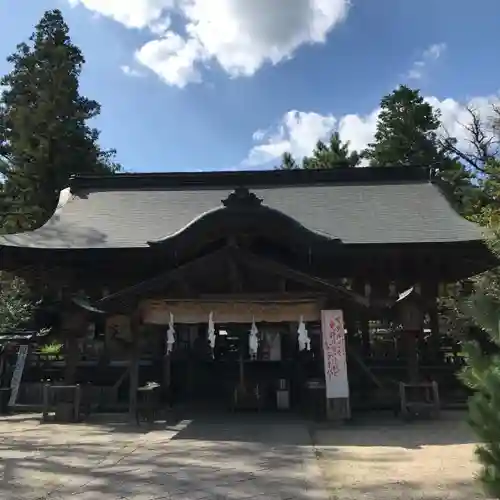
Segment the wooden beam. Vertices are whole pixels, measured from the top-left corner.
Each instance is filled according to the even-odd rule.
[[[131,287],[126,288],[102,299],[96,303],[97,307],[104,310],[111,310],[119,304],[130,306],[130,301],[151,291],[183,279],[187,273],[200,269],[206,269],[216,262],[233,260],[236,264],[244,266],[302,284],[313,289],[343,297],[365,307],[370,305],[369,300],[361,295],[321,278],[290,268],[283,264],[239,248],[225,246],[217,251],[194,260]]]
[[[324,298],[325,293],[315,292],[284,292],[273,292],[269,293],[246,293],[224,294],[201,294],[191,300],[198,302],[198,301],[217,302],[217,301],[224,302],[261,302],[266,303],[270,302],[285,303],[304,301],[316,300]],[[175,299],[169,298],[170,301],[175,301]],[[184,302],[190,302],[187,298]]]
[[[153,278],[139,283],[130,287],[125,288],[102,299],[96,303],[96,306],[101,309],[107,310],[111,309],[118,304],[125,302],[130,302],[131,298],[139,297],[148,292],[164,286],[170,283],[182,280],[188,272],[197,268],[207,268],[211,262],[217,259],[226,259],[230,256],[228,247],[224,247],[214,252],[203,256],[172,269]]]
[[[314,276],[292,269],[287,266],[270,259],[256,255],[256,254],[239,249],[231,251],[235,259],[257,270],[284,277],[292,281],[298,282],[310,287],[323,290],[330,294],[333,293],[343,296],[365,307],[370,305],[368,299],[339,285],[334,284],[324,279]]]

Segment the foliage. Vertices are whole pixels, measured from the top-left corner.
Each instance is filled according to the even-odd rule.
[[[287,170],[293,170],[301,168],[290,153],[289,152],[285,152],[282,157],[281,165],[277,168]]]
[[[473,173],[465,168],[451,149],[458,152],[456,138],[448,137],[444,141],[442,136],[440,112],[424,99],[418,90],[401,85],[390,94],[383,97],[374,140],[362,153],[362,157],[369,161],[369,166],[424,166],[431,167],[435,175],[441,178],[457,208],[464,214],[468,214],[477,189],[471,182],[474,177]]]
[[[40,351],[41,354],[52,355],[56,355],[61,353],[62,352],[63,344],[54,342],[52,343],[41,346]]]
[[[59,10],[52,10],[45,13],[28,42],[19,44],[16,50],[7,60],[12,66],[12,70],[0,80],[4,89],[0,98],[0,171],[5,180],[0,191],[0,221],[5,231],[28,229],[41,225],[52,213],[56,206],[60,190],[66,187],[70,176],[74,174],[113,173],[120,168],[114,161],[114,152],[101,150],[98,144],[99,132],[86,123],[100,114],[100,104],[81,95],[79,89],[79,79],[85,60],[79,48],[73,44],[69,36],[69,30]]]
[[[349,142],[342,142],[338,132],[334,132],[331,136],[329,142],[318,141],[310,157],[304,157],[300,164],[293,158],[291,154],[287,152],[283,154],[281,165],[277,168],[286,170],[305,169],[328,169],[342,167],[354,167],[359,165],[360,158],[357,152],[350,150]]]
[[[452,157],[461,163],[469,173],[473,183],[466,194],[469,202],[463,215],[486,227],[498,227],[497,213],[500,207],[500,109],[495,104],[491,104],[490,108],[483,116],[478,110],[471,106],[467,108],[468,118],[467,123],[462,125],[465,133],[465,148],[459,149],[455,139],[447,137],[443,140],[444,146]]]
[[[441,122],[439,112],[423,99],[418,90],[401,85],[390,94],[383,97],[381,101],[381,109],[378,119],[374,142],[369,145],[362,155],[369,160],[371,166],[428,166],[441,169],[442,163],[448,160],[439,146],[438,131]]]
[[[468,318],[486,334],[486,342],[470,341],[463,345],[467,363],[461,379],[474,392],[469,402],[469,422],[481,442],[476,452],[482,466],[480,478],[487,492],[495,498],[500,498],[500,309],[500,267],[485,272],[474,280],[474,292],[468,297],[460,302],[461,313]],[[478,174],[478,186],[481,191],[481,197],[476,200],[475,212],[469,217],[485,227],[488,244],[493,254],[500,258],[500,160],[497,145],[500,138],[499,128],[500,114],[497,109],[493,108],[493,117],[485,121],[476,110],[470,109],[471,123],[467,128],[471,147],[466,153],[457,150],[456,155]]]
[[[487,352],[477,341],[465,343],[464,348],[467,364],[462,374],[462,380],[474,392],[469,401],[469,423],[481,442],[475,452],[482,466],[479,477],[487,492],[495,498],[500,498],[500,353],[499,303],[497,299],[488,294],[487,290],[478,290],[468,300],[464,301],[464,312],[472,317],[479,326],[488,333],[489,340],[495,345],[495,353]]]
[[[354,167],[358,165],[360,160],[358,153],[354,151],[351,152],[349,142],[342,143],[338,132],[334,132],[331,136],[328,145],[321,141],[318,141],[312,155],[303,159],[303,168],[308,169],[328,169],[338,167]]]
[[[18,278],[8,279],[3,280],[0,284],[0,333],[8,333],[26,323],[31,319],[34,307],[32,303],[29,299],[29,291],[24,282]]]

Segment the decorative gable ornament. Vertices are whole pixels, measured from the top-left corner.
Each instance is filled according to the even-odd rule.
[[[254,320],[253,318],[250,331],[249,338],[249,346],[250,358],[255,359],[257,355],[259,344],[258,334],[258,330]]]
[[[311,341],[308,335],[308,332],[305,324],[303,320],[303,316],[300,316],[300,318],[298,330],[298,339],[299,351],[301,351],[305,350],[310,351],[311,347],[310,348]]]
[[[173,349],[173,347],[175,343],[175,334],[174,321],[174,317],[172,313],[169,313],[169,325],[167,330],[166,347],[166,353],[167,355],[171,353]]]
[[[250,191],[245,187],[237,187],[226,199],[222,200],[223,206],[229,209],[235,209],[256,208],[262,206],[262,202],[263,200],[257,197],[256,194]]]

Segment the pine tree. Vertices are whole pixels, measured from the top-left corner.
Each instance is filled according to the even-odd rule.
[[[342,167],[354,167],[359,165],[360,161],[360,157],[358,153],[354,151],[350,151],[349,142],[342,142],[338,132],[334,132],[327,143],[320,140],[316,144],[315,148],[310,156],[304,157],[301,163],[298,163],[289,152],[284,153],[281,164],[278,169],[290,170],[299,169],[328,169]]]
[[[360,161],[358,153],[354,151],[350,151],[349,142],[342,142],[337,131],[332,134],[328,143],[326,144],[322,141],[318,141],[317,144],[310,157],[305,157],[303,161],[303,168],[308,169],[327,169],[339,167],[354,167],[358,165]]]
[[[73,44],[69,36],[69,30],[59,10],[52,10],[45,13],[28,42],[19,44],[16,51],[7,59],[13,69],[0,80],[0,84],[4,87],[0,100],[0,168],[5,180],[1,190],[0,209],[1,222],[4,230],[29,229],[43,224],[55,209],[59,191],[67,185],[69,177],[73,174],[94,174],[115,172],[119,167],[114,161],[114,151],[102,151],[98,144],[99,132],[87,124],[88,120],[96,117],[100,112],[100,104],[83,96],[79,93],[79,79],[85,60],[79,48]]]
[[[282,155],[282,159],[281,164],[278,168],[278,169],[289,170],[293,170],[301,168],[299,166],[293,157],[289,152],[286,152]]]
[[[481,442],[475,452],[482,467],[479,478],[483,484],[487,493],[495,498],[500,498],[500,305],[498,293],[499,282],[497,271],[483,280],[482,284],[471,297],[464,301],[463,310],[487,334],[493,349],[487,349],[476,341],[468,341],[464,346],[467,363],[461,378],[474,393],[469,400],[469,423]]]

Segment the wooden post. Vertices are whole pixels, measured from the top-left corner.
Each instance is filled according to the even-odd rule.
[[[423,324],[423,313],[416,300],[410,297],[401,304],[401,319],[403,330],[406,360],[407,362],[407,372],[408,382],[413,383],[417,383],[419,378],[418,340]]]
[[[418,345],[418,338],[419,332],[414,330],[406,330],[402,333],[405,335],[405,344],[407,367],[407,374],[408,382],[412,384],[418,383],[419,379],[419,368]]]
[[[140,354],[139,345],[139,338],[140,316],[136,312],[131,320],[131,337],[132,341],[130,346],[131,350],[130,355],[130,376],[129,399],[129,419],[131,422],[136,421],[138,406],[139,369]]]
[[[46,384],[43,384],[43,404],[42,417],[42,421],[47,421],[48,419],[49,412],[50,408],[49,389],[50,385],[48,383],[44,383]]]
[[[70,304],[65,306],[65,309],[62,313],[62,323],[61,328],[65,338],[65,364],[64,379],[66,385],[73,385],[76,379],[78,364],[80,357],[78,342],[79,339],[85,336],[88,326],[88,315],[84,310],[75,308]]]
[[[66,341],[65,364],[64,378],[65,384],[70,385],[75,383],[79,357],[77,331],[67,331],[66,334]]]
[[[74,406],[74,422],[78,422],[80,418],[81,397],[81,387],[78,383],[75,387]]]
[[[163,371],[163,383],[162,396],[169,407],[173,407],[173,395],[171,387],[171,380],[172,376],[171,369],[172,371],[171,364],[172,366],[171,359],[172,353],[166,353],[167,348],[166,341],[162,347],[164,350],[162,361]]]
[[[198,334],[196,325],[189,325],[189,353],[187,365],[187,380],[186,384],[187,390],[187,396],[191,402],[195,393],[195,384],[197,381],[195,380],[197,367],[196,365],[197,361],[194,357],[194,344]]]

